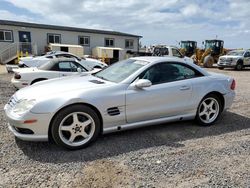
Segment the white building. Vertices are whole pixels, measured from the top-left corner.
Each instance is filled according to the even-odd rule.
[[[58,43],[65,44],[82,45],[84,48],[84,55],[92,55],[92,49],[96,47],[106,47],[121,48],[126,51],[139,52],[139,41],[141,36],[121,32],[101,30],[80,28],[61,26],[50,25],[31,23],[4,20],[0,20],[0,60],[3,64],[3,61],[9,61],[14,59],[13,55],[16,54],[16,51],[21,51],[31,53],[38,55],[43,54],[45,50],[49,43]]]

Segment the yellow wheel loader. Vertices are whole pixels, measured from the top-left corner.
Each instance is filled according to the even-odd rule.
[[[202,43],[206,46],[205,47],[204,49],[197,49],[194,55],[190,57],[194,60],[194,62],[197,64],[201,66],[208,67],[212,67],[215,62],[216,64],[220,56],[226,54],[226,49],[223,48],[224,44],[224,42],[223,40],[219,40],[215,39],[213,40],[205,40],[205,44],[204,42]]]
[[[190,57],[195,54],[197,47],[197,43],[196,41],[192,41],[188,40],[186,41],[182,41],[179,43],[180,47],[180,52],[185,56]]]

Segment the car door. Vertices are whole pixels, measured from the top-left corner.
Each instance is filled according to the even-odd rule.
[[[250,64],[250,52],[248,51],[246,51],[244,55],[244,65],[249,66]]]
[[[159,63],[161,64],[154,65],[139,76],[137,79],[147,79],[152,82],[152,86],[145,88],[141,89],[137,89],[134,87],[129,87],[126,93],[126,114],[127,122],[130,123],[142,121],[147,120],[151,120],[160,118],[187,114],[192,108],[191,104],[192,94],[192,84],[190,79],[197,76],[197,72],[192,68],[187,65],[182,64],[178,63]]]
[[[87,72],[87,69],[82,66],[78,63],[73,61],[62,61],[61,63],[60,61],[58,65],[60,73],[59,72],[60,76],[60,77],[73,75],[78,74],[79,74],[77,69],[80,68],[81,70],[81,72]]]

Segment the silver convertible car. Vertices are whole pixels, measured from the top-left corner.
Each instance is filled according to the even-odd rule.
[[[194,64],[189,64],[178,58],[170,57],[137,57],[118,62],[107,68],[99,72],[92,75],[80,75],[43,81],[18,91],[11,97],[8,103],[5,107],[5,111],[9,124],[9,129],[13,132],[15,136],[23,140],[32,141],[46,141],[50,139],[54,140],[57,144],[70,149],[79,149],[85,147],[95,140],[96,140],[99,134],[129,129],[143,126],[175,121],[196,119],[199,124],[207,126],[213,124],[217,119],[223,110],[228,109],[231,105],[235,96],[235,82],[233,78],[215,73],[210,73]]]

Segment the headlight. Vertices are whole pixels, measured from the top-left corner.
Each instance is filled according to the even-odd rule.
[[[14,107],[13,107],[12,111],[13,113],[18,115],[20,116],[28,111],[34,106],[36,101],[34,100],[36,99],[32,99],[30,100],[25,99],[23,100],[18,101]]]

